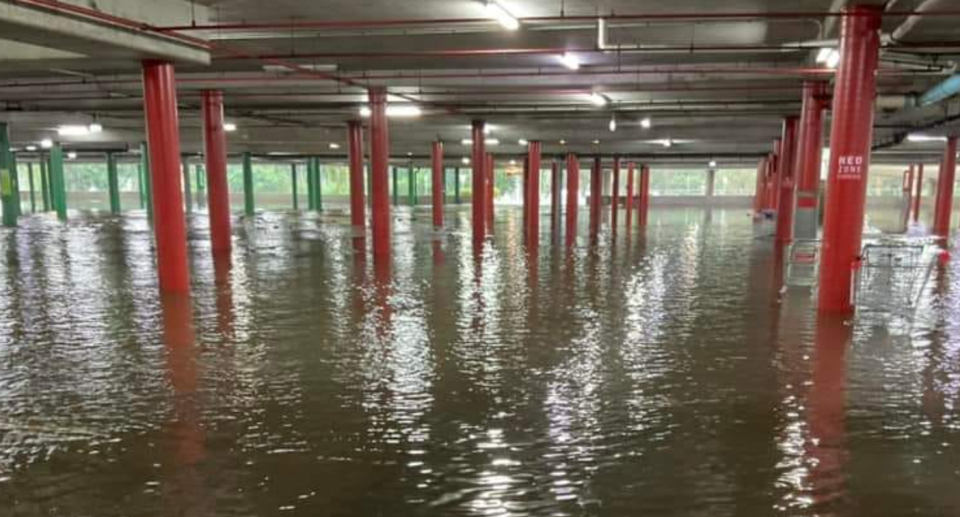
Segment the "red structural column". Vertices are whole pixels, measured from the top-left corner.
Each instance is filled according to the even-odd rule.
[[[816,239],[819,224],[817,209],[818,205],[823,142],[823,118],[827,84],[819,81],[804,82],[802,108],[796,152],[795,172],[797,183],[796,220],[794,226],[795,237],[801,239]]]
[[[913,205],[913,221],[918,223],[922,199],[923,187],[923,182],[924,164],[920,163],[917,167],[915,194]]]
[[[834,92],[829,171],[827,182],[822,250],[820,263],[819,310],[823,312],[848,312],[852,310],[852,277],[861,248],[866,190],[872,140],[877,69],[880,39],[881,9],[871,6],[855,5],[844,8],[841,29],[840,63],[836,75]]]
[[[906,204],[903,211],[903,225],[905,232],[909,225],[911,216],[913,201],[913,193],[915,170],[915,166],[911,163],[904,175],[902,187],[902,192],[905,204]]]
[[[600,156],[595,156],[591,169],[590,184],[590,198],[589,213],[590,235],[595,237],[598,233],[600,224],[600,215],[602,195],[602,165]]]
[[[782,164],[782,140],[778,138],[773,141],[773,152],[769,161],[770,169],[768,195],[768,208],[776,212],[779,207],[779,198]]]
[[[371,230],[373,241],[373,252],[375,261],[382,265],[387,264],[391,255],[391,227],[389,184],[389,140],[388,125],[386,113],[386,90],[382,87],[372,87],[368,92],[370,114],[370,172],[372,213],[371,222]]]
[[[937,185],[935,212],[934,211],[933,235],[945,238],[949,236],[952,213],[952,202],[953,198],[956,167],[957,143],[957,136],[950,136],[947,141]]]
[[[539,194],[540,190],[539,182],[541,162],[541,143],[538,141],[531,141],[528,145],[527,167],[528,171],[528,186],[527,190],[528,196],[526,203],[528,207],[527,212],[527,234],[530,243],[538,242],[539,236],[540,209],[539,204],[540,198]]]
[[[435,141],[432,145],[432,200],[433,222],[435,228],[442,228],[444,223],[443,218],[444,199],[443,186],[444,162],[442,141]]]
[[[755,216],[759,216],[765,207],[766,178],[767,164],[767,157],[762,157],[758,164],[757,175],[753,207],[754,213]]]
[[[486,230],[488,234],[493,234],[494,226],[494,208],[495,186],[495,163],[492,153],[487,153],[485,157],[486,183],[486,191],[485,196],[486,208],[485,212],[486,216]]]
[[[628,162],[627,177],[625,204],[625,218],[626,226],[629,228],[632,222],[633,200],[634,190],[635,162]]]
[[[525,156],[523,159],[522,182],[522,203],[523,225],[525,229],[528,227],[529,203],[529,156]],[[528,152],[529,154],[529,147]]]
[[[486,159],[484,127],[485,123],[481,120],[473,120],[472,125],[472,191],[471,195],[473,236],[475,242],[481,242],[485,237],[486,205],[485,201],[486,185]]]
[[[142,71],[144,106],[151,167],[152,191],[154,205],[155,235],[160,290],[172,292],[189,292],[189,283],[186,232],[181,185],[180,141],[174,68],[171,63],[159,61],[144,61]]]
[[[362,126],[360,121],[353,120],[348,122],[348,141],[350,185],[350,206],[351,224],[355,227],[363,227],[365,223],[365,190],[363,170]]]
[[[796,184],[795,165],[797,142],[797,131],[799,119],[793,115],[784,119],[782,131],[781,146],[780,185],[778,208],[776,241],[782,243],[790,242],[793,236]]]
[[[640,172],[640,198],[638,214],[638,222],[640,226],[646,226],[648,219],[648,214],[650,199],[649,189],[650,175],[650,170],[648,165],[642,165]]]
[[[577,155],[571,153],[567,155],[567,189],[566,212],[566,241],[569,246],[575,243],[577,227],[579,188],[579,178],[580,174],[579,165],[579,161]]]
[[[226,133],[224,129],[223,96],[221,91],[206,90],[201,93],[208,202],[208,213],[210,228],[211,247],[214,254],[229,253],[232,247],[229,190],[227,175]]]
[[[614,157],[613,162],[613,167],[612,172],[613,176],[612,181],[612,189],[611,228],[615,230],[617,225],[618,217],[620,171],[620,157]]]

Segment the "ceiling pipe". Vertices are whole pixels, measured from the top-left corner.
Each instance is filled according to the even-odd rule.
[[[890,38],[894,41],[902,40],[924,17],[928,13],[932,12],[934,8],[941,0],[924,0],[914,8],[915,13],[909,16],[890,34]]]

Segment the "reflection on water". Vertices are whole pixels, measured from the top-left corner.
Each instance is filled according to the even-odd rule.
[[[233,256],[210,258],[205,214],[189,219],[194,290],[189,298],[157,295],[150,227],[142,215],[74,217],[66,226],[45,217],[26,218],[20,228],[0,235],[0,515],[212,516],[271,515],[952,515],[960,513],[960,414],[960,286],[953,262],[940,272],[912,325],[893,326],[877,318],[851,322],[816,316],[808,294],[782,291],[783,252],[774,248],[770,223],[755,224],[740,210],[653,209],[645,229],[623,219],[615,235],[606,225],[592,246],[585,212],[569,249],[562,223],[550,224],[545,212],[539,241],[525,236],[519,209],[500,211],[493,240],[478,248],[471,240],[469,209],[449,212],[450,229],[434,233],[428,212],[400,211],[395,218],[393,264],[371,261],[369,245],[343,218],[271,213],[238,224]],[[882,229],[896,223],[897,212],[871,212],[871,224]]]

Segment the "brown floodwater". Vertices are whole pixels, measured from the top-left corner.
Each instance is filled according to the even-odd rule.
[[[366,516],[441,515],[624,516],[960,516],[960,269],[955,261],[937,272],[910,319],[865,312],[852,321],[817,317],[808,291],[782,291],[783,254],[773,248],[771,222],[754,224],[743,209],[654,209],[647,229],[606,228],[594,245],[585,236],[570,250],[554,237],[547,213],[536,259],[524,245],[520,210],[500,209],[493,240],[477,254],[469,232],[469,209],[449,210],[450,228],[439,235],[429,228],[429,212],[396,212],[392,269],[376,268],[343,217],[266,213],[235,223],[235,248],[229,260],[210,259],[205,215],[190,216],[192,296],[164,298],[157,293],[150,226],[140,211],[117,217],[77,213],[67,225],[45,216],[25,218],[18,230],[0,230],[0,516]],[[875,226],[895,226],[893,212],[872,216]]]

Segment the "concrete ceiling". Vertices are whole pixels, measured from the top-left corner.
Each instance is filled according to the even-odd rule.
[[[425,114],[413,120],[391,119],[391,148],[395,157],[426,156],[431,140],[443,139],[453,160],[469,152],[459,141],[468,136],[470,119],[483,118],[493,126],[499,154],[522,153],[518,139],[543,140],[546,154],[568,151],[630,154],[652,160],[676,161],[686,157],[717,156],[721,162],[753,163],[779,133],[783,116],[798,113],[802,79],[831,80],[831,73],[813,62],[812,42],[836,36],[837,0],[736,0],[732,1],[688,0],[656,1],[504,0],[500,3],[519,17],[552,17],[547,20],[525,20],[519,31],[507,31],[488,21],[483,4],[474,0],[434,0],[407,2],[392,0],[263,1],[259,0],[143,0],[123,3],[122,16],[150,26],[142,32],[168,45],[172,35],[210,40],[210,64],[178,61],[183,151],[200,152],[199,90],[212,87],[225,90],[228,117],[241,128],[230,136],[230,152],[330,154],[329,143],[345,143],[345,121],[356,118],[368,85],[387,85],[395,102],[418,102]],[[54,135],[57,125],[98,120],[108,129],[100,135],[63,140],[66,146],[81,149],[131,149],[144,139],[138,53],[119,45],[82,45],[51,32],[38,41],[0,41],[0,117],[11,122],[13,144],[23,146]],[[895,99],[922,92],[950,75],[960,54],[960,15],[922,16],[903,39],[884,47],[879,87],[881,97]],[[953,120],[960,106],[949,102],[923,109],[888,109],[877,116],[876,143],[893,141],[920,127],[931,133],[960,130]],[[880,160],[903,161],[938,152],[937,146],[900,143],[878,153]],[[598,49],[595,15],[653,15],[652,17],[608,20],[607,51]],[[898,0],[890,11],[910,11],[924,6],[945,11],[951,1]],[[327,73],[281,73],[264,66],[335,66]],[[581,60],[581,70],[574,73],[561,66],[557,57],[566,49]],[[884,18],[884,33],[892,33],[908,19],[892,14]],[[611,102],[600,109],[589,102],[590,92],[602,92]],[[716,18],[729,13],[750,13],[740,18]],[[612,116],[618,121],[616,133],[607,129]],[[643,118],[652,119],[652,128],[641,128]],[[91,1],[73,0],[74,4],[90,7]],[[161,33],[156,27],[180,27]]]

